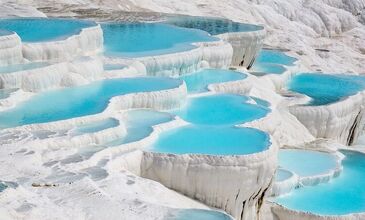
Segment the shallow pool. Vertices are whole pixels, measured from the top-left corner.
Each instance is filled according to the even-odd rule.
[[[76,19],[66,19],[44,18],[12,18],[10,19],[0,19],[0,29],[16,32],[24,42],[35,42],[57,40],[61,40],[73,35],[77,34],[84,28],[85,28],[97,25],[95,22]]]
[[[279,162],[279,166],[285,169],[295,173],[301,177],[306,177],[311,176],[328,173],[332,170],[336,169],[337,165],[337,160],[339,159],[335,155],[327,153],[315,151],[306,150],[281,149],[278,155]]]
[[[208,91],[208,85],[210,84],[219,83],[244,79],[248,76],[244,73],[239,72],[230,70],[214,69],[206,69],[187,75],[182,76],[179,78],[184,80],[187,86],[188,92],[193,93],[205,92]]]
[[[230,125],[239,124],[261,118],[265,116],[270,110],[269,108],[265,106],[248,103],[250,99],[249,97],[237,95],[229,94],[217,94],[213,95],[207,95],[188,98],[187,102],[184,106],[179,109],[175,109],[172,113],[177,115],[186,121],[196,124],[217,125]]]
[[[169,213],[167,217],[164,218],[164,220],[232,220],[232,218],[222,212],[215,211],[211,210],[193,209],[187,209],[185,210],[180,210],[172,212]]]
[[[106,23],[102,25],[104,37],[104,47],[106,55],[129,57],[135,57],[157,55],[177,52],[189,50],[196,48],[191,43],[197,42],[216,41],[217,39],[211,36],[207,32],[192,29],[182,28],[171,25],[159,23]]]
[[[131,93],[155,91],[174,88],[182,84],[181,80],[161,77],[138,77],[134,78],[114,79],[98,81],[87,85],[44,92],[36,95],[30,99],[21,103],[15,107],[6,111],[0,112],[0,127],[10,127],[34,123],[40,123],[72,118],[99,113],[103,111],[107,106],[110,99],[115,96]]]
[[[361,212],[365,212],[365,154],[349,151],[341,151],[346,156],[342,163],[344,168],[340,176],[331,180],[330,182],[313,186],[308,186],[297,189],[286,195],[276,198],[275,201],[282,205],[291,209],[310,212],[312,213],[326,215],[340,215]]]
[[[185,154],[189,153],[192,154],[226,155],[242,155],[256,153],[268,149],[270,142],[269,137],[266,133],[256,129],[250,128],[242,128],[223,126],[210,126],[189,125],[169,130],[160,134],[158,140],[147,150],[164,153]]]
[[[72,131],[72,135],[79,135],[89,133],[93,133],[110,128],[115,127],[119,125],[119,121],[113,118],[107,118],[105,119],[89,123],[84,124],[77,127]]]
[[[145,109],[139,109],[137,110],[132,110],[128,112],[124,122],[126,126],[127,134],[122,137],[105,144],[104,145],[109,147],[116,146],[133,142],[138,141],[146,137],[151,134],[153,130],[152,126],[163,123],[173,120],[173,116],[171,114],[163,112],[159,112],[151,110]]]
[[[219,18],[214,18],[195,16],[175,16],[169,18],[166,22],[180,27],[198,29],[205,31],[211,34],[211,35],[215,35],[233,32],[247,32],[261,30],[264,28],[261,26],[249,24],[235,22],[227,19]]]
[[[312,99],[309,105],[323,105],[333,103],[345,98],[365,89],[365,77],[361,76],[338,74],[334,74],[308,73],[302,73],[292,78],[288,85],[288,89],[292,91],[304,94],[312,98]]]
[[[255,76],[261,73],[262,75],[271,74],[280,74],[284,73],[287,69],[282,65],[278,64],[266,63],[261,63],[254,65],[251,69],[251,71],[256,72]]]
[[[49,63],[43,62],[34,62],[32,63],[16,64],[4,66],[0,66],[0,74],[3,73],[9,73],[16,72],[20,71],[29,70],[35,69],[43,67],[50,65]]]

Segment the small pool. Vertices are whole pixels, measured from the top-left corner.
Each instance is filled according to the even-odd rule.
[[[89,123],[84,124],[77,127],[72,131],[72,135],[79,135],[83,134],[99,132],[99,131],[114,127],[118,126],[119,125],[119,121],[113,118],[107,118],[105,119]]]
[[[62,40],[68,37],[80,33],[81,29],[93,26],[97,26],[95,22],[83,20],[75,19],[66,19],[44,18],[13,18],[9,19],[0,19],[0,29],[16,32],[24,42],[36,42],[47,41]]]
[[[255,61],[254,67],[256,65],[257,65],[265,63],[276,64],[278,64],[288,66],[293,66],[297,60],[296,58],[286,55],[285,53],[279,50],[262,49],[259,54]]]
[[[349,151],[341,151],[346,156],[342,163],[344,168],[340,176],[331,180],[330,182],[313,186],[302,187],[293,191],[289,194],[275,198],[275,201],[280,204],[291,209],[309,212],[316,214],[327,215],[341,215],[361,212],[365,212],[365,155],[361,153]]]
[[[232,220],[232,218],[226,214],[225,213],[211,210],[193,209],[187,209],[183,210],[180,210],[168,213],[168,216],[163,219],[165,220]]]
[[[178,87],[182,82],[181,80],[162,77],[138,77],[134,78],[127,78],[103,80],[91,83],[87,85],[43,92],[38,94],[26,101],[21,103],[15,107],[6,111],[0,112],[0,127],[11,127],[34,123],[40,123],[66,119],[99,113],[103,111],[107,106],[112,97],[131,93],[155,91],[169,89]]]
[[[198,29],[205,31],[211,34],[211,35],[215,35],[233,32],[248,32],[261,30],[264,28],[261,26],[255,25],[235,22],[227,19],[219,18],[214,18],[195,16],[177,16],[173,17],[170,17],[166,22],[180,27]]]
[[[269,135],[259,130],[251,128],[243,128],[223,126],[210,126],[189,125],[169,130],[160,134],[158,140],[147,150],[164,153],[185,154],[197,154],[220,155],[243,155],[255,153],[268,149],[270,144]]]
[[[145,109],[140,109],[136,110],[132,110],[127,113],[126,120],[123,122],[126,124],[126,128],[127,132],[126,136],[122,137],[105,144],[105,146],[111,147],[138,141],[146,137],[151,134],[153,130],[152,126],[163,123],[173,120],[173,116],[168,113],[161,112]]]
[[[302,73],[292,78],[288,85],[288,89],[295,92],[304,94],[312,98],[311,102],[307,105],[324,105],[336,102],[349,96],[354,95],[358,92],[365,89],[365,77],[361,76],[338,74],[334,74],[308,73]]]
[[[16,72],[20,71],[29,70],[35,69],[43,67],[50,65],[49,63],[43,62],[34,62],[32,63],[16,64],[4,66],[0,66],[0,74],[3,73],[9,73]]]
[[[293,173],[287,170],[279,168],[276,173],[275,177],[275,181],[278,182],[280,182],[288,179],[292,177],[293,175]]]
[[[255,65],[251,68],[251,71],[255,72],[257,72],[253,74],[255,75],[259,75],[259,74],[263,75],[270,74],[280,74],[284,73],[287,69],[282,65],[278,64],[266,63],[259,63]]]
[[[103,66],[104,70],[110,71],[111,70],[118,70],[123,69],[127,67],[127,65],[119,64],[104,64]]]
[[[199,42],[216,41],[217,39],[211,36],[206,32],[199,30],[190,29],[177,27],[172,25],[159,23],[104,23],[102,26],[104,37],[104,44],[105,54],[113,56],[134,57],[148,56],[179,52],[189,50],[196,48],[190,43]]]
[[[188,98],[187,102],[184,106],[179,109],[175,109],[172,113],[177,115],[186,121],[196,124],[217,125],[230,125],[239,124],[261,118],[265,116],[270,110],[269,108],[265,106],[248,103],[250,99],[249,97],[237,95],[229,94],[217,94],[213,95],[207,95]]]
[[[337,168],[337,163],[338,159],[335,155],[327,153],[315,151],[306,150],[284,149],[280,149],[278,156],[279,162],[279,166],[296,174],[301,177],[305,177],[323,174],[327,173]]]
[[[10,89],[0,89],[0,99],[5,99],[9,97],[10,97],[10,95],[14,92],[18,90],[17,88],[14,88]]]
[[[179,78],[185,81],[189,93],[195,93],[204,92],[208,91],[208,86],[209,84],[220,83],[244,79],[248,76],[244,73],[242,73],[235,71],[230,70],[214,69],[206,69],[187,75],[182,76]]]

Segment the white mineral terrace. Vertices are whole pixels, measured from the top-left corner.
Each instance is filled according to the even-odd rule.
[[[0,31],[0,219],[124,219],[128,220],[151,219],[184,220],[188,219],[247,220],[365,220],[365,208],[358,203],[365,202],[361,195],[354,204],[359,210],[343,214],[322,214],[305,210],[292,209],[275,199],[284,196],[290,196],[298,190],[330,184],[339,178],[348,176],[349,152],[364,152],[363,145],[359,137],[364,134],[365,79],[356,84],[355,92],[323,105],[314,105],[312,93],[294,91],[289,85],[295,77],[301,74],[333,70],[332,66],[338,62],[340,66],[335,73],[361,75],[359,69],[363,68],[364,55],[353,55],[348,47],[364,47],[365,2],[361,0],[334,2],[323,1],[313,2],[306,7],[299,3],[276,1],[258,1],[253,9],[249,1],[228,0],[226,4],[214,1],[199,4],[188,2],[172,1],[168,3],[157,0],[117,1],[111,0],[101,3],[91,0],[83,4],[72,1],[68,4],[62,1],[56,7],[47,0],[43,5],[34,1],[24,1],[19,5],[10,0],[0,4],[0,17],[25,16],[83,17],[94,25],[82,28],[66,37],[34,42],[21,40],[22,32]],[[162,18],[151,12],[177,13],[207,16],[211,15],[259,24],[253,30],[219,33],[214,41],[188,43],[188,50],[134,57],[108,55],[101,22],[133,19],[154,22]],[[255,131],[264,137],[259,148],[250,142],[255,151],[246,153],[215,153],[170,152],[155,150],[156,143],[172,131],[195,126],[209,130],[222,129],[220,134],[208,137],[236,145],[233,137],[226,134],[224,129]],[[205,104],[193,105],[194,100],[221,96],[227,95],[249,109],[241,110],[234,102],[206,104],[210,109],[203,108]],[[190,82],[182,78],[210,70],[218,71],[224,69],[229,77],[212,82],[199,75]],[[207,80],[205,91],[191,92],[189,83],[199,83]],[[340,51],[343,46],[355,63],[347,72],[345,62],[351,62]],[[334,47],[332,37],[346,32],[346,36]],[[328,44],[332,52],[321,48],[315,52],[305,49],[306,40],[313,50]],[[281,9],[280,15],[269,16],[275,6]],[[142,11],[143,18],[125,11]],[[295,34],[295,29],[305,40],[293,38]],[[248,120],[236,120],[234,116],[246,116]],[[199,121],[200,117],[212,117],[210,121]],[[185,138],[180,142],[195,143]],[[67,103],[74,101],[78,109]],[[301,15],[308,19],[299,22]],[[277,68],[271,72],[266,70],[271,67]],[[252,112],[259,115],[249,117]],[[285,33],[277,34],[282,28]],[[235,13],[223,12],[228,9]],[[263,19],[252,19],[257,16]]]

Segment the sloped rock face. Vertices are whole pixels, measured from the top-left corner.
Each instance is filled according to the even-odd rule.
[[[327,105],[317,106],[308,106],[298,105],[289,107],[289,111],[310,131],[312,135],[318,138],[325,138],[335,140],[342,144],[351,145],[357,138],[363,129],[364,127],[364,92],[359,93],[349,97],[342,101]]]
[[[4,35],[0,35],[0,65],[9,65],[15,63],[20,63],[23,58],[21,41],[18,35],[10,32]]]
[[[268,150],[258,153],[240,156],[221,156],[199,155],[178,155],[149,152],[144,152],[142,159],[140,176],[157,181],[169,188],[173,189],[183,194],[201,201],[206,204],[226,211],[239,220],[250,220],[259,219],[258,215],[264,198],[272,182],[277,163],[277,148],[276,144],[272,144]]]

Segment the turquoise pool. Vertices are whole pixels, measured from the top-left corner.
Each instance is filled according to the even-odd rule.
[[[329,172],[337,167],[337,157],[334,155],[322,152],[306,150],[285,149],[281,149],[278,155],[279,165],[280,167],[295,173],[301,177],[306,177],[311,176],[328,173]]]
[[[185,210],[180,210],[172,212],[169,213],[167,217],[164,218],[164,220],[232,220],[232,218],[222,212],[215,211],[211,210],[193,209],[187,209]]]
[[[151,110],[145,109],[140,109],[136,110],[132,110],[128,112],[126,118],[124,122],[126,126],[127,133],[126,136],[117,139],[105,144],[105,146],[111,147],[138,141],[146,137],[151,134],[153,130],[152,126],[163,123],[173,120],[173,116],[169,113],[159,112]]]
[[[179,109],[175,109],[172,113],[177,115],[186,121],[196,124],[217,125],[230,125],[239,124],[261,118],[265,116],[270,110],[269,108],[265,106],[248,103],[249,97],[237,95],[229,94],[216,94],[214,95],[207,95],[188,98],[187,102],[184,106]]]
[[[99,113],[103,111],[107,106],[110,99],[115,96],[122,95],[130,93],[154,91],[175,88],[182,84],[182,80],[160,77],[138,77],[136,78],[128,78],[104,80],[91,83],[87,85],[44,92],[39,94],[9,110],[0,112],[0,127],[11,127],[34,123],[40,123],[66,119]]]
[[[250,128],[242,128],[222,126],[210,126],[189,125],[169,130],[160,134],[158,140],[147,150],[164,153],[185,154],[197,154],[220,155],[244,155],[259,152],[268,149],[270,142],[269,137],[266,133],[256,129]]]
[[[184,80],[187,86],[188,92],[193,93],[205,92],[209,89],[207,88],[209,84],[219,83],[244,79],[248,76],[244,73],[239,72],[230,70],[214,69],[206,69],[187,75],[181,76],[180,79]]]
[[[207,33],[203,31],[177,27],[172,25],[157,23],[104,23],[102,26],[104,37],[104,44],[105,54],[113,56],[134,57],[157,55],[190,50],[196,47],[190,43],[199,42],[215,41],[218,40]]]
[[[340,176],[331,180],[330,182],[313,186],[302,187],[293,191],[289,194],[275,198],[275,201],[280,204],[291,209],[309,212],[316,214],[327,215],[341,215],[361,212],[365,212],[365,154],[349,151],[341,151],[346,156],[342,163],[344,168]]]
[[[264,27],[260,26],[249,24],[235,22],[227,19],[219,18],[214,18],[195,16],[176,16],[174,17],[170,17],[166,22],[173,25],[186,28],[200,29],[209,33],[212,35],[216,35],[221,34],[233,32],[246,32],[262,30]]]
[[[0,29],[16,32],[24,42],[36,42],[56,40],[61,40],[73,35],[77,34],[84,28],[94,26],[97,24],[94,22],[76,19],[66,19],[44,18],[12,18],[10,19],[0,19]]]
[[[324,105],[336,102],[349,96],[356,94],[356,93],[365,89],[365,77],[361,76],[338,74],[332,74],[310,73],[303,73],[293,77],[287,86],[289,90],[300,93],[304,94],[312,98],[312,99],[309,105]]]

